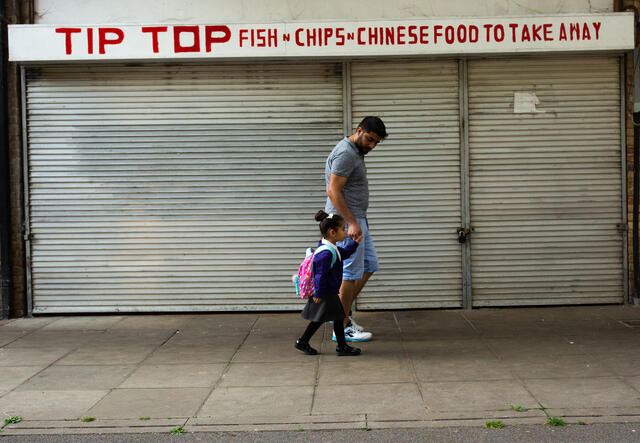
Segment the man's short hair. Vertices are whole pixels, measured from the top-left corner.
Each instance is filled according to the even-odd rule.
[[[387,135],[386,128],[383,122],[379,117],[375,116],[367,116],[362,120],[358,126],[358,128],[362,128],[363,132],[372,132],[378,135],[382,141]]]

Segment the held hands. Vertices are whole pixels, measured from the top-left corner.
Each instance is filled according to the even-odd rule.
[[[313,297],[313,301],[316,303],[320,303],[322,302],[322,298]]]
[[[355,223],[350,223],[348,226],[348,236],[355,241],[359,243],[362,238],[362,230],[360,226],[357,222],[353,222]]]

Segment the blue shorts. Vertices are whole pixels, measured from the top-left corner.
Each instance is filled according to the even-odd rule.
[[[356,251],[347,259],[343,263],[343,280],[358,280],[362,279],[364,273],[372,273],[379,270],[378,258],[369,229],[367,218],[356,218],[357,221],[361,228],[363,233],[363,237]],[[343,247],[352,240],[346,239],[345,242],[339,242],[338,245]]]

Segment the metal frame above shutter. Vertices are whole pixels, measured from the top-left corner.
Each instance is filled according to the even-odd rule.
[[[623,299],[623,244],[619,227],[622,222],[621,119],[619,61],[617,57],[576,57],[470,60],[468,64],[471,223],[474,229],[471,239],[473,306],[543,305],[593,303],[621,303]]]
[[[57,66],[27,69],[26,104],[31,287],[34,313],[241,310],[277,310],[302,308],[289,280],[302,259],[305,248],[316,243],[319,235],[313,216],[324,204],[324,162],[328,151],[343,134],[343,90],[341,64],[304,62],[163,66]]]
[[[354,130],[364,116],[379,115],[386,124],[390,136],[366,157],[371,196],[368,214],[371,230],[379,257],[381,269],[371,279],[357,300],[358,309],[378,309],[460,307],[462,303],[461,248],[457,241],[456,228],[461,224],[460,191],[460,130],[458,64],[452,60],[404,61],[401,60],[353,62],[351,68],[352,124]]]

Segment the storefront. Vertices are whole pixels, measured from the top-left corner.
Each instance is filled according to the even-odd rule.
[[[313,214],[324,205],[324,160],[334,144],[366,115],[381,115],[391,136],[366,158],[372,197],[369,216],[382,266],[359,300],[358,309],[381,309],[622,303],[626,296],[625,167],[621,53],[633,47],[633,14],[603,14],[343,23],[189,26],[10,26],[10,55],[23,66],[29,299],[33,313],[284,310],[300,308],[289,282],[305,248],[318,240]]]

